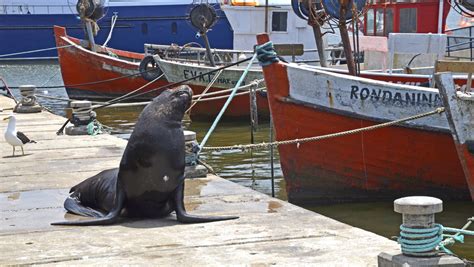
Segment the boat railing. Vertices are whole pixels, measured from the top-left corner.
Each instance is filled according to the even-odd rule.
[[[473,37],[474,31],[474,26],[470,26],[466,27],[458,28],[454,29],[444,31],[448,35],[447,40],[447,48],[446,52],[448,57],[452,57],[460,59],[466,59],[473,60],[474,36]]]
[[[14,15],[43,14],[77,14],[75,5],[39,5],[17,4],[13,4],[11,5],[0,5],[0,14],[9,15]]]
[[[197,43],[190,43],[183,46],[173,45],[165,45],[149,44],[145,44],[145,55],[159,55],[162,59],[181,61],[191,62],[199,64],[208,64],[209,62],[208,57],[207,59],[206,49],[202,47]],[[245,56],[248,57],[252,55],[254,51],[246,50],[240,50],[218,49],[211,49],[212,54],[214,58],[216,64],[224,64],[237,61]]]
[[[183,46],[173,45],[144,44],[145,55],[159,55],[162,59],[184,62],[207,65],[209,64],[209,59],[207,58],[206,49],[202,47],[197,43],[191,43]],[[284,56],[287,61],[298,63],[310,64],[319,62],[317,49],[304,49],[303,44],[275,44],[277,52],[280,56]],[[245,58],[251,57],[254,52],[253,50],[241,50],[219,49],[210,49],[214,58],[215,63],[219,65],[232,63]],[[325,50],[331,55],[327,59],[335,65],[336,62],[344,62],[345,60],[342,47],[329,47]],[[314,58],[308,57],[303,60],[298,57],[304,54],[314,54]]]

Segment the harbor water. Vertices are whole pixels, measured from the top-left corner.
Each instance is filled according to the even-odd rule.
[[[263,151],[243,152],[231,152],[227,151],[213,152],[206,152],[202,153],[202,159],[212,166],[214,170],[219,176],[266,194],[271,195],[272,191],[270,155],[268,150]],[[392,201],[371,203],[356,203],[312,206],[304,207],[334,219],[375,233],[390,238],[399,234],[399,226],[401,222],[401,215],[394,212]],[[8,85],[14,87],[24,84],[33,84],[39,87],[61,85],[63,84],[59,68],[56,62],[28,63],[0,63],[0,77],[4,78]],[[99,121],[110,128],[111,132],[119,137],[127,139],[142,108],[138,107],[128,107],[126,108],[110,108],[100,110],[98,114]],[[251,143],[250,126],[248,121],[222,121],[209,140],[206,146],[218,146]],[[465,224],[467,218],[474,216],[474,206],[473,202],[444,202],[444,212],[436,215],[436,221],[446,226],[460,228]],[[37,94],[58,98],[56,99],[39,97],[39,102],[56,114],[64,115],[67,95],[63,88],[50,88],[48,89],[38,89]],[[274,166],[275,196],[280,199],[286,200],[285,185],[276,150],[275,151]],[[466,235],[464,244],[457,244],[452,247],[453,251],[461,257],[474,261],[474,237]],[[260,123],[255,134],[255,143],[268,142],[270,137],[270,129],[268,121]],[[185,126],[191,130],[197,132],[198,141],[202,139],[212,122],[191,122]],[[18,89],[14,89],[14,94],[19,95]]]

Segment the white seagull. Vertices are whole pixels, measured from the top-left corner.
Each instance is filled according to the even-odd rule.
[[[11,156],[15,156],[15,148],[16,146],[20,146],[22,150],[22,154],[24,155],[24,152],[23,145],[27,143],[37,143],[34,141],[29,139],[26,135],[21,132],[16,130],[16,117],[13,115],[11,115],[7,117],[2,120],[9,120],[7,128],[4,135],[5,139],[13,148],[13,155]]]

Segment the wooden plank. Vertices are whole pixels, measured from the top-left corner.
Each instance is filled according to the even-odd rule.
[[[74,160],[84,158],[98,158],[117,157],[121,158],[124,148],[120,146],[114,145],[81,148],[79,147],[74,147],[62,150],[45,150],[40,153],[31,153],[26,157],[9,157],[11,154],[11,149],[9,152],[7,149],[8,154],[0,158],[0,164],[7,164],[19,162],[23,162],[26,160],[30,161],[34,161],[40,164],[40,163],[44,161],[57,160],[59,159],[64,160]],[[32,152],[27,150],[26,152]]]
[[[57,189],[69,188],[94,175],[95,175],[101,171],[106,169],[107,166],[102,166],[99,170],[98,166],[94,166],[94,168],[90,168],[86,170],[80,170],[72,171],[68,170],[60,172],[60,171],[31,175],[26,175],[2,177],[0,180],[0,193],[29,191],[34,190]],[[119,166],[113,164],[109,167]]]
[[[118,156],[113,158],[106,158],[102,159],[92,158],[87,158],[63,161],[65,160],[53,160],[45,162],[42,162],[42,164],[32,161],[4,164],[0,165],[0,177],[10,178],[13,176],[19,176],[45,174],[52,172],[60,172],[69,173],[78,171],[101,170],[120,166],[119,165],[120,159]]]
[[[468,61],[454,61],[442,60],[438,60],[435,65],[435,72],[444,72],[465,73],[473,73],[474,71],[474,62]]]
[[[274,47],[278,55],[283,56],[302,56],[304,53],[304,45],[302,44],[275,44]]]
[[[65,139],[51,140],[43,142],[39,142],[35,144],[27,144],[24,146],[25,152],[28,151],[59,150],[64,150],[74,148],[90,148],[100,146],[123,145],[123,143],[117,140],[103,139],[98,136],[90,136],[90,138],[81,138]],[[0,148],[0,154],[7,156],[12,152],[12,147],[4,142],[2,142]],[[72,143],[78,144],[72,147]],[[30,138],[34,139],[34,134]]]

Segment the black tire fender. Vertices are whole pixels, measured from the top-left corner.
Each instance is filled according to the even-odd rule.
[[[159,77],[159,76],[163,74],[162,70],[159,67],[155,61],[153,57],[154,56],[148,55],[150,56],[145,56],[140,63],[139,67],[139,71],[144,79],[148,81],[152,81]]]

